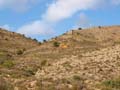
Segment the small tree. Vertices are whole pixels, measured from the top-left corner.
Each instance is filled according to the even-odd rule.
[[[45,66],[47,64],[47,60],[43,60],[41,63],[41,66]]]
[[[5,38],[6,41],[8,41],[8,38]]]
[[[45,39],[43,41],[44,43],[47,42]]]
[[[22,34],[23,37],[25,37],[25,34]]]
[[[55,42],[53,43],[54,47],[59,47],[60,45],[60,43],[59,42]]]
[[[36,42],[38,42],[38,40],[36,39],[32,39]]]
[[[78,30],[82,30],[82,28],[78,28]]]
[[[97,27],[100,29],[103,27],[99,26]]]
[[[37,43],[40,45],[43,43],[39,42]]]

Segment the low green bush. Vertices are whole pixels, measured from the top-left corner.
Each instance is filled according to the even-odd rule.
[[[77,75],[76,74],[75,76],[74,74],[73,79],[79,81],[83,79],[79,76]]]
[[[102,86],[102,90],[120,90],[120,78],[113,80],[107,80],[101,83],[103,84],[100,86]]]
[[[22,50],[18,50],[17,53],[17,55],[21,55],[25,52]]]
[[[44,39],[43,42],[44,43],[46,43],[48,41]]]
[[[53,45],[55,47],[59,47],[60,45],[60,43],[58,42],[54,42]]]
[[[26,76],[30,76],[35,75],[35,73],[33,69],[29,68],[28,67],[25,71],[24,75]]]
[[[43,60],[42,62],[41,60],[41,66],[45,66],[47,64],[47,60]]]
[[[13,67],[15,65],[12,60],[7,60],[3,62],[2,66],[9,68]]]

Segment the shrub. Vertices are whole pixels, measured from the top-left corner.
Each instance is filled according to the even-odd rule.
[[[17,55],[22,55],[24,51],[22,50],[18,50],[17,53]]]
[[[44,43],[48,41],[44,40],[43,40]]]
[[[47,60],[43,60],[41,63],[41,66],[45,66],[47,64]]]
[[[31,76],[36,74],[35,73],[33,69],[32,68],[28,68],[25,70],[25,74],[23,75],[27,76]]]
[[[74,74],[73,79],[78,81],[82,80],[80,76],[76,75],[75,76]]]
[[[36,39],[32,39],[36,42],[38,42],[38,40]]]
[[[26,48],[23,48],[23,52],[26,51]]]
[[[82,30],[82,28],[78,28],[78,30]]]
[[[12,55],[11,55],[8,53],[0,52],[0,62],[1,66],[6,60],[12,59]]]
[[[28,73],[31,75],[35,75],[35,73],[31,70],[27,70],[27,74]]]
[[[97,27],[100,29],[103,27],[99,26]]]
[[[12,54],[8,53],[7,52],[6,57],[11,58],[12,56]]]
[[[8,41],[8,38],[5,38],[6,41]]]
[[[102,83],[107,87],[115,88],[116,89],[120,89],[120,80],[109,80]]]
[[[43,43],[39,42],[37,43],[40,45]]]
[[[25,34],[22,34],[23,37],[25,37]]]
[[[4,61],[2,65],[5,67],[10,68],[14,66],[14,64],[12,60],[8,60]]]
[[[55,42],[53,43],[54,47],[59,47],[60,45],[60,43],[59,42]]]

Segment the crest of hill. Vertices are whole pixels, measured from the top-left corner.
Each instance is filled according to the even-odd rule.
[[[0,28],[0,50],[3,51],[1,50],[5,51],[9,51],[12,52],[19,49],[29,49],[38,45],[38,41],[37,43],[36,40],[32,40],[31,38],[27,38],[23,35],[13,32],[8,31],[4,29]]]
[[[104,42],[107,46],[109,44],[120,43],[120,26],[108,26],[104,27],[106,26],[102,27],[100,26],[98,27],[90,28],[86,29],[82,29],[72,30],[67,32],[60,36],[53,39],[52,38],[53,42],[55,40],[61,42],[65,42],[72,43],[76,42],[79,43],[77,42],[82,43],[88,42],[95,43],[100,43],[104,44]]]
[[[27,51],[25,54],[26,58],[28,56],[32,58],[33,58],[33,54],[35,54],[37,56],[47,60],[47,59],[52,60],[55,58],[60,59],[60,57],[75,55],[79,55],[81,53],[97,50],[102,49],[100,48],[105,48],[120,44],[120,26],[108,26],[106,27],[98,27],[86,29],[78,30],[72,30],[65,33],[64,34],[54,38],[41,44],[40,46],[33,48]]]
[[[103,27],[99,26],[99,27],[90,28],[86,29],[82,29],[80,28],[77,30],[72,30],[65,33],[64,34],[52,39],[48,41],[47,41],[40,46],[39,47],[39,43],[37,41],[30,38],[26,38],[25,36],[14,32],[10,32],[6,30],[2,29],[0,29],[0,50],[3,50],[12,51],[12,52],[19,49],[27,49],[27,50],[32,52],[33,51],[38,50],[36,51],[43,49],[43,48],[47,48],[52,49],[54,48],[53,45],[54,47],[53,43],[55,42],[59,42],[60,44],[64,44],[68,45],[68,46],[73,48],[74,46],[74,48],[79,47],[93,47],[93,46],[97,47],[106,46],[110,46],[115,44],[119,44],[120,42],[120,26],[109,26]],[[47,50],[49,49],[45,49]],[[37,49],[34,49],[35,48]]]

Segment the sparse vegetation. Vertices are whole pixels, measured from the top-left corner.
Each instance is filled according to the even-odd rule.
[[[102,90],[120,90],[120,78],[119,78],[115,80],[108,80],[103,82],[102,85],[102,87],[103,85]]]

